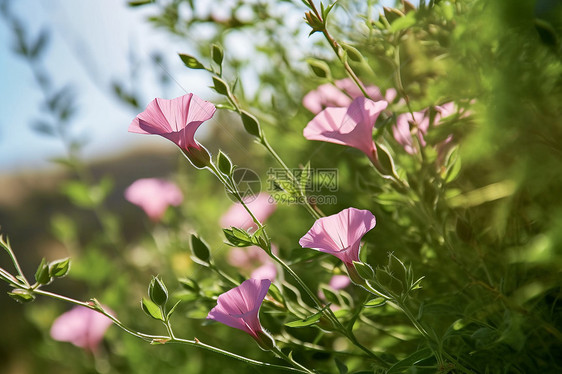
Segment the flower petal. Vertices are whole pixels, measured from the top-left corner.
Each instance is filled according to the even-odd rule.
[[[363,236],[375,226],[376,220],[373,214],[367,210],[361,210],[354,208],[347,208],[337,214],[321,218],[316,221],[311,229],[300,239],[299,244],[303,247],[311,248],[334,255],[346,263],[351,263],[354,261],[359,261],[359,251],[360,241]]]

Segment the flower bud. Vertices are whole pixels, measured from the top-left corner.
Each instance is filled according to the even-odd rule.
[[[182,149],[182,152],[187,159],[189,160],[192,165],[198,169],[202,169],[206,167],[211,165],[211,155],[203,146],[199,145],[199,147],[189,147],[186,149]]]

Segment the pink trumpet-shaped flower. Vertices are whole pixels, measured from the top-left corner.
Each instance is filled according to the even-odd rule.
[[[372,134],[375,122],[379,115],[389,104],[385,101],[379,101],[375,102],[363,97],[358,97],[346,108],[326,108],[316,116],[313,120],[309,122],[303,132],[304,137],[309,140],[315,140],[329,142],[353,147],[358,149],[365,153],[376,166],[378,164],[376,148],[372,138]]]
[[[94,352],[96,351],[107,329],[113,322],[107,317],[91,309],[81,306],[77,306],[59,316],[54,322],[49,333],[53,339],[58,341],[69,342],[78,347]],[[112,313],[108,308],[104,308],[111,313]]]
[[[183,195],[180,189],[173,183],[165,180],[153,178],[147,178],[145,179],[140,179],[132,183],[125,191],[125,198],[130,202],[142,208],[152,221],[157,221],[161,219],[169,205],[177,206],[183,201]]]
[[[144,134],[154,134],[162,136],[174,142],[184,153],[196,167],[203,167],[208,164],[210,157],[207,152],[194,138],[195,133],[199,126],[205,121],[211,118],[216,110],[215,106],[211,103],[203,100],[191,93],[169,100],[157,98],[148,104],[147,108],[132,121],[129,127],[129,132]]]
[[[264,331],[259,320],[259,310],[271,284],[271,281],[267,279],[248,279],[239,286],[228,291],[222,294],[218,297],[217,304],[209,313],[207,318],[246,332],[251,336],[263,347],[262,343],[266,343],[268,336]]]
[[[350,278],[345,275],[335,275],[330,279],[329,286],[335,290],[340,290],[345,288],[350,285]]]
[[[277,269],[273,261],[262,248],[255,246],[250,246],[246,248],[240,248],[236,247],[231,249],[227,258],[229,263],[234,266],[247,273],[251,272],[251,278],[256,279],[268,279],[272,281],[274,280],[277,274]],[[272,249],[273,253],[278,254],[278,249],[276,246],[272,245]]]
[[[303,97],[303,106],[313,113],[317,114],[327,107],[348,107],[355,98],[363,96],[363,94],[354,81],[350,78],[346,78],[341,80],[336,81],[334,85],[328,83],[320,85],[316,90],[311,91]],[[397,94],[396,90],[392,89],[388,89],[383,97],[380,89],[375,86],[366,86],[365,89],[370,99],[377,101],[384,100],[391,102],[396,98]]]
[[[411,114],[409,113],[404,113],[398,116],[396,121],[396,125],[392,128],[394,137],[398,143],[402,145],[407,153],[414,154],[418,152],[415,146],[412,134],[412,128],[414,128],[420,146],[425,148],[426,144],[424,137],[429,130],[430,126],[435,126],[439,125],[441,120],[456,113],[456,107],[453,102],[449,102],[435,108],[435,115],[433,120],[430,124],[430,113],[428,109]],[[450,136],[437,146],[440,156],[447,150],[446,144],[451,141],[452,136]],[[466,112],[461,114],[466,116]]]
[[[359,261],[360,242],[363,236],[376,225],[376,220],[373,214],[367,210],[361,210],[354,208],[347,208],[336,214],[318,219],[307,233],[299,240],[299,244],[303,247],[312,249],[331,254],[342,260],[349,270],[354,270],[353,261]]]
[[[256,225],[249,214],[241,203],[234,203],[229,209],[221,218],[220,223],[222,227],[235,227],[247,230],[251,228],[256,228]],[[270,195],[266,193],[261,193],[256,196],[249,197],[245,200],[248,207],[260,222],[264,222],[276,209],[276,203]]]

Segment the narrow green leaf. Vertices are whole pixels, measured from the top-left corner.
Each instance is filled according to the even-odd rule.
[[[322,293],[323,293],[326,300],[331,303],[340,305],[341,302],[338,297],[337,294],[327,287],[323,286],[321,286],[320,289]]]
[[[370,308],[375,307],[379,307],[385,305],[387,300],[386,299],[382,297],[378,297],[370,300],[364,304],[364,307]]]
[[[13,289],[12,292],[8,292],[8,295],[18,302],[21,303],[25,303],[33,301],[35,299],[35,295],[27,290],[21,289]]]
[[[160,309],[155,303],[145,298],[142,298],[141,302],[141,306],[144,312],[149,316],[157,320],[164,321],[161,310]]]
[[[230,229],[223,229],[223,232],[227,240],[227,244],[228,244],[235,247],[245,247],[255,244],[250,240],[245,240],[241,239],[234,234],[234,228]]]
[[[168,299],[168,291],[164,283],[157,277],[153,277],[150,283],[148,291],[150,298],[156,305],[161,306],[165,306]]]
[[[231,175],[233,170],[233,166],[232,162],[228,156],[220,150],[217,156],[217,162],[219,170],[223,173],[229,176]]]
[[[369,280],[374,279],[375,275],[375,273],[371,266],[365,263],[356,261],[353,261],[353,264],[358,273],[361,278]]]
[[[328,64],[325,62],[321,60],[313,59],[308,59],[306,60],[314,74],[318,77],[321,78],[330,78],[331,76],[331,72]]]
[[[179,279],[180,284],[184,289],[193,293],[198,294],[200,290],[198,283],[194,280],[190,278],[183,278]]]
[[[149,4],[153,2],[153,0],[130,0],[132,1],[128,1],[128,5],[132,7],[135,7],[144,5]]]
[[[390,28],[392,32],[397,32],[412,26],[416,24],[416,17],[415,19],[416,12],[410,12],[406,15],[398,18],[393,22],[392,23]]]
[[[217,65],[221,66],[224,56],[223,50],[222,47],[216,44],[212,44],[211,51],[211,55],[213,60]]]
[[[199,62],[196,58],[190,55],[180,53],[179,56],[182,61],[185,65],[187,67],[191,69],[206,69],[204,65]]]
[[[428,348],[424,348],[412,354],[400,361],[391,366],[386,373],[387,374],[403,373],[406,369],[411,368],[418,362],[423,360],[432,356],[432,351]]]
[[[225,81],[220,78],[216,76],[213,76],[212,78],[215,91],[220,94],[226,96],[230,96],[230,91],[228,85]]]
[[[336,357],[334,359],[337,367],[340,374],[347,374],[348,372],[348,367],[341,361]]]
[[[54,277],[58,278],[63,277],[67,275],[70,269],[71,262],[70,258],[64,258],[66,259],[57,260],[50,263],[49,268],[49,273],[50,277]]]
[[[210,251],[208,247],[205,242],[200,239],[200,238],[193,234],[191,236],[191,248],[193,253],[195,257],[202,261],[206,263],[209,263],[210,259]]]
[[[49,274],[49,267],[47,261],[43,258],[36,271],[35,275],[35,279],[38,284],[45,285],[51,282],[51,278]]]
[[[249,113],[245,111],[241,111],[241,118],[245,129],[249,134],[258,137],[262,136],[261,135],[261,129],[258,120],[253,116]]]
[[[171,316],[174,312],[177,307],[181,302],[181,300],[178,300],[168,312],[167,315],[167,319],[170,319]]]
[[[298,320],[286,323],[285,326],[295,328],[299,328],[309,326],[319,321],[322,316],[324,310],[330,306],[332,304],[328,304],[321,310],[317,312],[312,315],[305,318],[306,319]]]
[[[308,190],[311,177],[311,172],[310,161],[308,161],[306,165],[300,170],[299,183],[302,195],[303,194]]]

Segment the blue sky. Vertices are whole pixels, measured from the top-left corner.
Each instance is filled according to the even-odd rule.
[[[110,86],[112,79],[129,76],[129,54],[132,48],[140,61],[140,69],[149,64],[151,54],[155,49],[167,54],[171,75],[180,82],[188,80],[190,84],[187,89],[205,98],[211,98],[206,75],[187,70],[175,56],[176,52],[190,52],[179,41],[175,42],[166,34],[157,32],[144,20],[150,12],[150,7],[129,8],[125,1],[107,0],[86,1],[64,0],[19,0],[11,2],[12,12],[25,23],[32,35],[36,35],[43,28],[50,28],[52,36],[43,60],[48,71],[52,76],[56,88],[70,83],[76,89],[78,100],[78,111],[74,125],[78,133],[86,136],[89,142],[85,149],[85,156],[91,158],[95,156],[116,154],[136,145],[143,144],[157,146],[164,143],[151,141],[146,137],[127,133],[127,127],[137,113],[133,109],[123,106],[111,93]],[[42,97],[29,66],[20,58],[11,52],[11,33],[4,21],[0,20],[0,137],[0,173],[45,167],[50,165],[49,159],[64,155],[64,150],[60,140],[39,135],[32,130],[30,124],[32,120],[41,118],[40,105]],[[154,97],[163,95],[148,67],[147,73],[139,83],[143,97],[143,106]],[[172,85],[168,96],[173,97],[186,93],[178,85]]]

